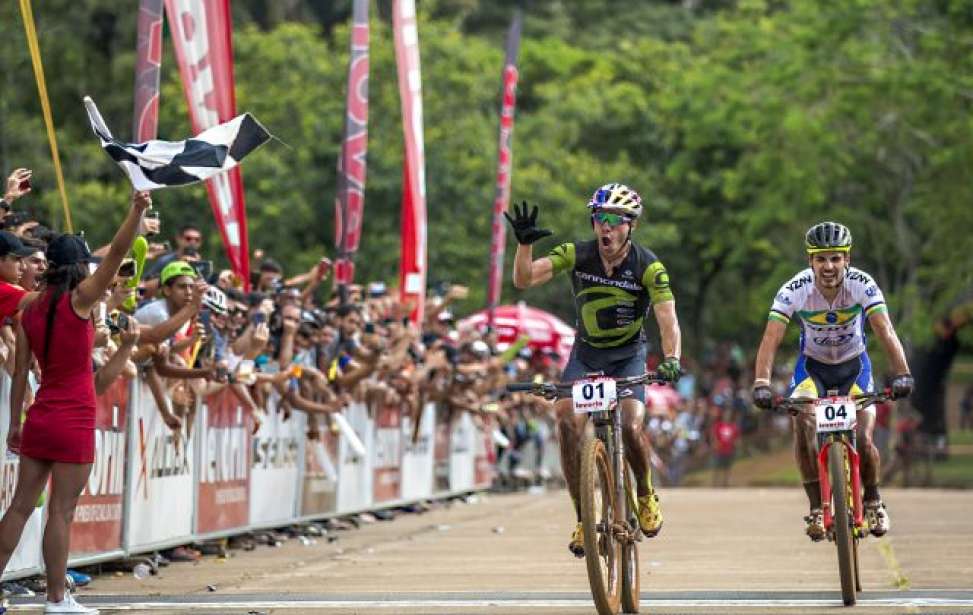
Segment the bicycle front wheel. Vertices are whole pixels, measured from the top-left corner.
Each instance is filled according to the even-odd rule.
[[[640,573],[638,551],[638,542],[633,540],[624,542],[621,548],[622,587],[621,600],[622,612],[627,613],[638,613],[640,604]],[[623,474],[625,502],[622,511],[623,524],[633,532],[633,538],[641,531],[638,522],[638,506],[632,471],[627,461],[624,464]]]
[[[588,438],[584,443],[582,454],[579,499],[584,537],[585,557],[592,596],[599,615],[617,615],[620,605],[620,590],[619,565],[621,561],[620,542],[613,537],[612,530],[616,508],[614,485],[612,477],[612,464],[602,441],[596,438]]]
[[[845,606],[853,606],[856,602],[856,583],[852,529],[853,521],[849,514],[850,491],[846,473],[846,451],[843,445],[836,442],[829,447],[828,456],[831,487],[831,497],[833,504],[833,525],[837,549],[842,598]]]

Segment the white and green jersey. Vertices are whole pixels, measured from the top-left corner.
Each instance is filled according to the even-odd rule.
[[[865,319],[873,313],[886,310],[883,294],[871,276],[853,267],[848,267],[843,281],[833,302],[829,302],[815,286],[813,270],[809,268],[797,274],[781,287],[772,305],[769,318],[788,323],[795,314],[799,317],[802,327],[800,342],[801,353],[823,363],[838,364],[854,358],[866,351],[864,328]]]

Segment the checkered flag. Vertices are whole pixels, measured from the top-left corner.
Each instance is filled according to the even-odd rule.
[[[136,144],[125,143],[114,139],[91,97],[85,97],[84,102],[92,128],[108,155],[119,164],[128,176],[136,190],[146,191],[164,187],[192,184],[204,180],[234,167],[248,154],[271,138],[266,129],[247,112],[225,123],[209,128],[195,137],[177,142],[154,140]]]

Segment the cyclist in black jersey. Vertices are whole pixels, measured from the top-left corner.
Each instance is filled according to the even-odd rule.
[[[621,184],[614,183],[599,187],[588,203],[595,240],[559,244],[544,257],[533,260],[532,243],[553,233],[537,226],[537,206],[529,214],[527,203],[514,207],[514,216],[506,215],[518,240],[513,276],[514,286],[522,289],[544,284],[562,271],[570,271],[576,306],[578,334],[561,380],[572,381],[594,371],[617,377],[641,375],[645,369],[647,352],[643,327],[646,314],[651,306],[659,325],[665,358],[658,371],[674,382],[679,379],[680,370],[681,337],[668,275],[663,265],[651,251],[634,243],[631,238],[642,210],[641,198],[635,191]],[[620,391],[624,444],[626,456],[636,475],[640,526],[645,536],[654,537],[661,529],[663,518],[658,498],[652,484],[649,457],[650,445],[642,427],[644,415],[644,386]],[[578,496],[580,447],[587,416],[574,414],[572,400],[568,397],[556,401],[561,459],[563,469],[579,520],[568,547],[578,558],[584,555]]]

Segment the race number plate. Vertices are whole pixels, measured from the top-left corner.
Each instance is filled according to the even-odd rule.
[[[857,422],[857,404],[850,397],[834,397],[818,401],[814,406],[818,432],[848,431],[855,429]]]
[[[615,380],[611,378],[592,378],[575,381],[572,388],[572,394],[575,413],[581,414],[611,410],[617,398],[616,385]]]

